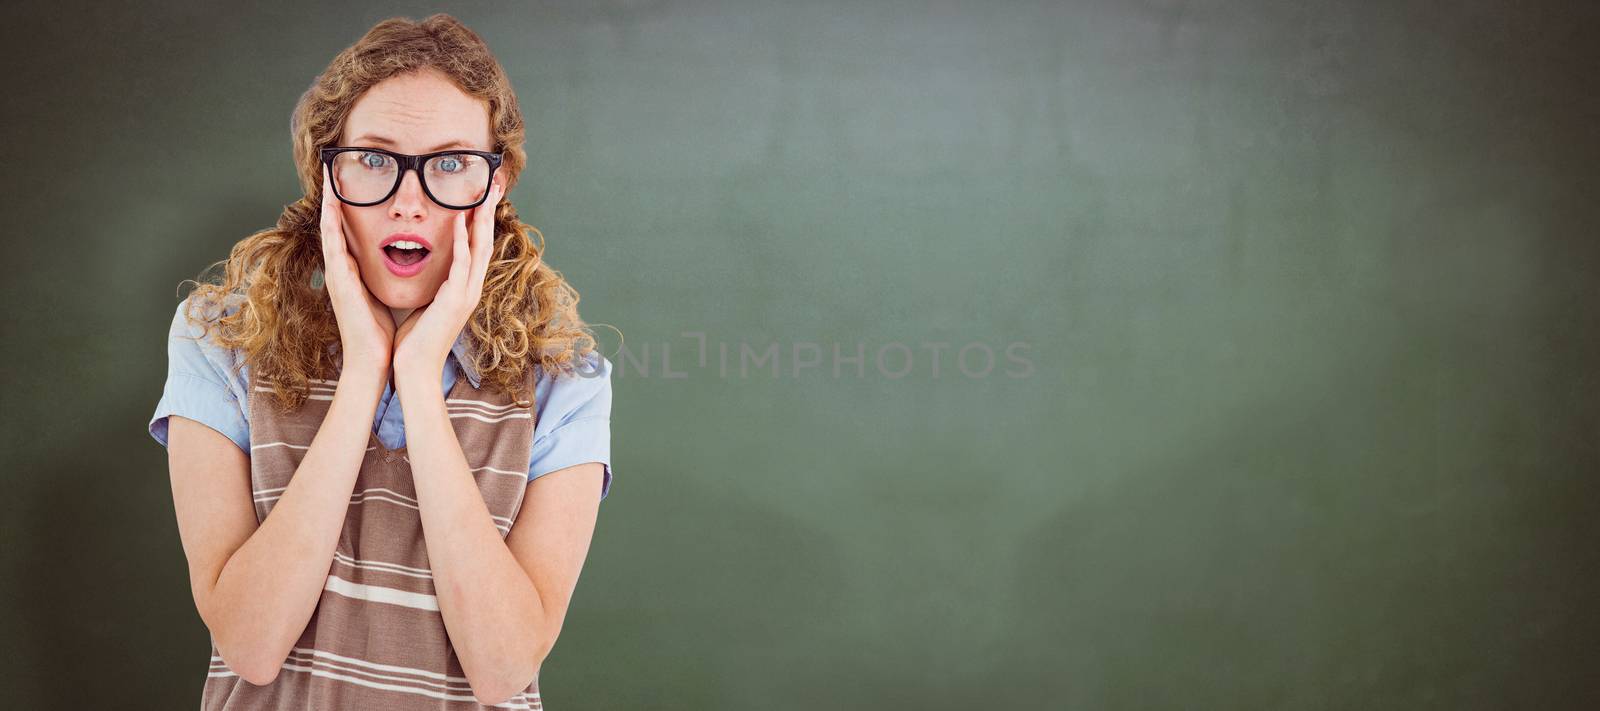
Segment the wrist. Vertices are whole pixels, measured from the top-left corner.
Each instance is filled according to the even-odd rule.
[[[385,387],[387,374],[381,370],[365,368],[358,368],[341,371],[335,390],[336,397],[342,394],[348,397],[356,397],[359,401],[377,403]]]
[[[380,386],[388,375],[390,365],[387,358],[382,358],[354,352],[347,352],[340,356],[340,378],[377,379]]]
[[[393,369],[396,389],[399,390],[409,385],[423,385],[436,388],[442,376],[443,364],[423,363],[396,360],[393,365]]]

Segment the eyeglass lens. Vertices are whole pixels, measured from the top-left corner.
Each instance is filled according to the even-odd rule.
[[[439,203],[447,207],[468,206],[479,200],[487,189],[492,166],[484,157],[468,153],[448,153],[428,159],[423,165],[421,175],[425,187]],[[400,180],[399,164],[393,157],[382,153],[362,151],[345,151],[335,154],[332,163],[332,176],[339,194],[351,202],[369,203],[384,199]]]

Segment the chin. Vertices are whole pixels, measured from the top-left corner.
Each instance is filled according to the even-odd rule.
[[[438,288],[441,284],[432,280],[422,281],[423,274],[419,274],[409,279],[399,279],[391,274],[384,274],[384,293],[378,296],[378,301],[396,309],[414,309],[434,302],[434,296],[438,296]]]
[[[417,309],[430,303],[436,295],[436,289],[423,289],[413,283],[398,287],[393,287],[384,294],[379,295],[379,300],[387,306],[397,309]]]

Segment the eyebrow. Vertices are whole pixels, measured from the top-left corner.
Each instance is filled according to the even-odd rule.
[[[380,136],[368,134],[352,139],[352,142],[367,141],[387,146],[392,148],[397,147],[397,143],[390,139]],[[428,153],[435,152],[458,147],[473,150],[470,145],[461,140],[457,139],[437,146],[423,152]]]

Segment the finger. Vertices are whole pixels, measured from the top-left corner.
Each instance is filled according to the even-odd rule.
[[[492,258],[495,233],[494,213],[503,196],[503,188],[497,185],[491,188],[491,192],[484,204],[477,208],[483,213],[479,220],[479,228],[472,238],[472,249],[473,253],[472,268],[469,278],[469,294],[480,294],[489,262]]]
[[[331,231],[333,217],[330,202],[331,186],[327,168],[324,164],[320,206],[320,235],[325,249],[327,244],[327,237]]]
[[[474,238],[483,235],[488,235],[492,227],[495,210],[499,200],[499,186],[491,186],[490,190],[483,203],[473,209],[473,218]]]
[[[342,241],[342,232],[338,220],[338,210],[333,204],[331,181],[326,165],[323,169],[323,183],[320,220],[320,240],[324,261],[325,279],[331,278],[328,273],[333,272],[340,263],[339,259],[340,253],[335,250],[338,241]]]
[[[466,211],[457,213],[453,235],[452,261],[449,279],[452,284],[459,285],[464,285],[470,272],[471,253],[469,247],[469,228]]]
[[[324,260],[324,283],[330,294],[337,299],[350,288],[348,275],[356,269],[354,257],[342,228],[342,215],[338,199],[333,193],[329,171],[324,165],[323,195],[321,221],[321,243]],[[359,274],[355,280],[355,286],[360,287],[373,304],[380,303],[360,281]]]

